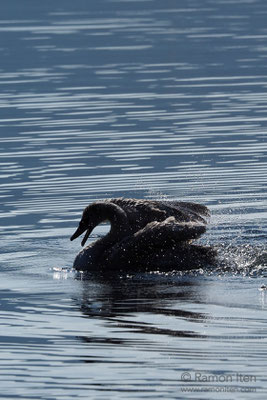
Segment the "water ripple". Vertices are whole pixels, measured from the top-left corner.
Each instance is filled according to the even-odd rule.
[[[4,329],[0,339],[1,363],[1,395],[11,398],[111,398],[139,397],[156,398],[183,398],[182,373],[240,374],[257,376],[252,397],[261,398],[266,392],[266,381],[263,373],[266,362],[266,290],[258,290],[266,285],[266,153],[267,109],[266,40],[266,3],[262,0],[204,2],[198,5],[182,0],[177,4],[169,0],[163,6],[161,1],[103,0],[97,2],[65,1],[63,9],[58,2],[40,2],[34,7],[16,0],[3,7],[0,23],[1,86],[0,101],[0,199],[1,250],[0,259],[1,323]],[[203,239],[205,243],[217,246],[224,268],[194,271],[189,274],[147,274],[104,280],[94,275],[87,280],[70,269],[79,245],[68,240],[80,218],[82,208],[95,199],[118,196],[190,200],[204,203],[212,209],[210,228]],[[238,389],[244,398],[252,398],[241,382],[232,382],[228,389]],[[93,240],[105,234],[109,228],[105,224],[94,231]],[[197,388],[204,390],[207,384],[200,382]],[[208,385],[215,392],[217,385],[213,382]]]

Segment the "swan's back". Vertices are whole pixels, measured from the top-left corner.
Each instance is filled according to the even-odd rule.
[[[173,216],[178,222],[197,222],[206,223],[205,217],[210,215],[208,208],[203,205],[195,203],[174,201],[145,200],[141,199],[114,198],[106,200],[115,204],[122,208],[126,212],[130,224],[138,229],[142,228],[147,224],[154,221],[162,221],[169,217]]]

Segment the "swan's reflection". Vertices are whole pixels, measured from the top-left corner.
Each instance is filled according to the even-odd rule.
[[[190,327],[195,323],[203,322],[208,316],[199,312],[186,310],[185,302],[191,304],[193,300],[200,301],[204,280],[199,277],[188,277],[178,276],[171,280],[167,278],[169,277],[150,274],[146,276],[132,277],[117,279],[114,275],[111,279],[100,278],[81,281],[82,286],[81,297],[74,300],[86,318],[99,318],[110,324],[127,332],[149,334],[199,338],[205,337],[196,331],[183,328],[189,323]],[[111,338],[101,337],[83,337],[80,338],[86,342],[96,342],[103,341],[105,344]],[[167,319],[172,327],[162,327],[161,319]],[[177,330],[177,320],[179,320],[178,325],[182,328]]]

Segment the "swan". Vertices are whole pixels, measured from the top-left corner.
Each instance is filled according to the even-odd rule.
[[[79,226],[70,239],[73,240],[86,231],[82,244],[86,241],[93,229],[102,222],[109,220],[111,227],[109,233],[104,237],[83,248],[75,258],[73,267],[78,270],[89,271],[98,270],[107,271],[131,269],[135,271],[152,269],[167,269],[171,268],[179,270],[197,268],[205,264],[213,262],[216,255],[214,250],[208,247],[192,244],[191,241],[201,236],[206,230],[206,221],[198,214],[197,209],[202,214],[208,215],[208,209],[204,206],[193,203],[169,202],[173,204],[169,204],[154,201],[121,199],[110,199],[93,203],[85,208]],[[134,223],[133,215],[138,216],[138,221]],[[148,210],[152,211],[151,215],[145,215]],[[118,204],[124,204],[124,208]],[[132,210],[128,210],[133,204]],[[137,210],[140,204],[141,209]]]
[[[99,218],[94,214],[95,204],[102,208],[102,210],[107,209],[108,205],[115,205],[117,206],[126,213],[128,220],[128,230],[131,232],[136,232],[144,227],[149,223],[155,221],[162,221],[171,216],[173,216],[178,222],[201,222],[206,225],[206,220],[203,218],[210,216],[210,212],[206,206],[199,204],[190,202],[170,201],[149,200],[137,199],[132,199],[122,198],[114,198],[98,201],[85,208],[75,237],[79,236],[87,230],[87,231],[82,242],[82,247],[85,244],[93,228],[99,224]],[[114,207],[114,212],[119,213],[118,208]]]

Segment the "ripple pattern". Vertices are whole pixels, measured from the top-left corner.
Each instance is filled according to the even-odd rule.
[[[1,397],[16,399],[102,399],[110,398],[185,399],[182,373],[241,374],[257,377],[249,386],[234,380],[220,396],[228,400],[230,389],[242,393],[242,399],[252,399],[251,388],[255,399],[266,398],[266,264],[266,142],[267,122],[266,25],[267,3],[263,0],[201,0],[153,0],[43,1],[25,2],[14,0],[3,5],[0,20],[0,200],[1,251],[0,256],[0,321]],[[223,259],[229,257],[232,270],[200,271],[185,276],[173,273],[121,278],[116,281],[84,280],[69,268],[80,245],[67,240],[79,220],[82,208],[95,199],[115,196],[176,199],[203,202],[212,209],[211,227],[203,241],[219,246]],[[218,398],[218,384],[194,383],[192,398]],[[104,234],[108,228],[101,225],[94,233],[94,238]]]

